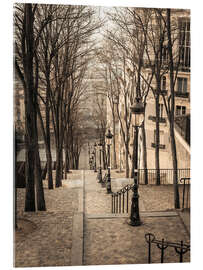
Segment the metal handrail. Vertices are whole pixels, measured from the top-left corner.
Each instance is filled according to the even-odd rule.
[[[145,239],[148,244],[148,263],[151,263],[151,244],[156,244],[156,245],[161,251],[161,263],[165,262],[164,261],[164,250],[169,247],[173,247],[176,253],[179,254],[179,262],[182,263],[183,261],[183,255],[189,251],[190,251],[190,245],[188,244],[184,244],[182,240],[181,239],[180,243],[176,242],[173,242],[165,241],[164,238],[161,240],[157,240],[154,235],[155,234],[150,233],[146,233],[148,234],[145,234]]]
[[[126,213],[128,213],[128,209],[129,195],[129,191],[133,189],[134,185],[135,184],[128,184],[120,190],[116,192],[112,193],[112,213],[125,213],[125,193],[126,195]]]

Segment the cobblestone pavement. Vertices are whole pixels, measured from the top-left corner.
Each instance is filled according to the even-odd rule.
[[[182,240],[187,243],[190,241],[189,237],[178,215],[171,217],[142,217],[143,226],[135,227],[127,225],[128,219],[124,217],[116,218],[111,218],[105,217],[105,213],[110,213],[111,199],[111,195],[106,194],[106,189],[102,188],[97,182],[95,173],[88,171],[85,177],[85,206],[84,251],[84,265],[91,265],[124,264],[140,264],[147,263],[147,244],[145,240],[145,234],[149,232],[154,234],[156,238],[161,240],[163,238],[166,240],[176,242]],[[171,186],[162,186],[158,187],[152,186],[139,186],[140,202],[140,210],[145,211],[157,211],[171,209],[173,208],[173,191]],[[167,248],[165,252],[165,262],[178,262],[179,258],[173,248]],[[117,191],[128,182],[132,182],[132,180],[120,179],[112,179],[112,190]],[[152,262],[156,263],[160,262],[160,251],[156,246],[152,246]],[[184,261],[189,263],[190,259],[190,252],[184,255]],[[96,218],[95,214],[104,214],[103,218]]]
[[[85,213],[84,218],[84,232],[83,239],[84,243],[83,258],[83,265],[89,265],[126,264],[134,264],[147,263],[147,245],[145,239],[145,233],[152,232],[158,240],[164,238],[169,241],[180,241],[189,242],[189,236],[180,220],[179,215],[168,217],[155,217],[141,216],[143,224],[139,227],[132,227],[127,224],[129,218],[123,217],[112,218],[107,215],[111,213],[111,195],[107,194],[106,188],[102,188],[97,179],[97,174],[89,170],[85,170],[84,185],[84,199],[83,196],[82,188],[81,170],[77,171],[73,171],[67,175],[68,180],[63,180],[63,186],[52,190],[48,190],[46,179],[44,182],[44,188],[47,212],[24,213],[24,205],[25,189],[17,189],[18,222],[19,228],[15,235],[15,267],[63,266],[71,266],[71,254],[74,241],[73,232],[73,220],[76,212],[80,211],[79,206],[83,205]],[[173,190],[172,186],[144,186],[140,185],[139,190],[140,198],[139,202],[141,211],[162,211],[173,208]],[[125,179],[124,175],[112,172],[112,192],[117,191],[128,183],[132,183],[133,179]],[[178,257],[173,248],[167,248],[165,262],[178,262]],[[156,263],[160,261],[160,251],[156,247],[152,247],[152,262]],[[190,253],[184,254],[184,261],[190,262]]]
[[[72,230],[73,220],[73,216],[78,207],[78,188],[69,188],[69,183],[70,179],[74,179],[81,178],[81,171],[78,172],[67,175],[69,180],[63,180],[63,186],[59,188],[55,188],[54,190],[48,190],[46,179],[44,182],[44,191],[47,211],[43,212],[39,211],[33,213],[31,212],[24,212],[24,205],[25,189],[17,189],[17,202],[18,224],[19,228],[16,232],[14,242],[15,250],[14,267],[28,267],[51,266],[62,266],[71,265]],[[30,227],[31,229],[26,232],[26,227]]]
[[[85,171],[85,213],[88,214],[102,214],[111,213],[111,195],[107,194],[107,192],[106,187],[102,188],[100,183],[98,183],[97,175],[98,174],[91,171]]]

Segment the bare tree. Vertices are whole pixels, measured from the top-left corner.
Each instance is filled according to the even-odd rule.
[[[149,91],[149,87],[143,87],[141,84],[142,71],[144,66],[143,58],[146,47],[146,37],[143,33],[142,27],[138,23],[137,14],[136,12],[140,13],[142,9],[130,8],[116,8],[114,13],[108,14],[110,18],[117,27],[111,31],[109,31],[107,36],[115,45],[117,51],[124,51],[126,56],[126,68],[131,86],[130,101],[131,105],[135,97],[135,96],[139,96],[144,102],[146,108],[146,98]],[[145,172],[145,183],[148,184],[147,171],[147,158],[146,143],[146,139],[143,142],[144,155],[143,156],[143,161]],[[136,153],[134,145],[133,149],[132,166],[131,176],[133,177],[134,171],[134,164],[137,164],[135,153]],[[143,138],[146,138],[145,134],[145,127],[143,123],[142,130],[143,134]],[[153,72],[148,80],[148,82],[151,82],[153,76]]]
[[[37,210],[46,210],[41,174],[41,169],[39,155],[38,144],[37,121],[37,102],[38,80],[38,61],[36,53],[40,33],[44,26],[49,22],[49,18],[44,18],[43,24],[39,26],[35,26],[35,15],[38,8],[37,4],[26,4],[22,5],[15,5],[15,10],[15,67],[24,89],[25,119],[25,136],[26,158],[26,188],[25,211],[35,211],[35,186],[36,184],[37,198]]]
[[[46,114],[47,118],[46,125],[49,125],[49,113],[51,109],[52,121],[55,135],[56,153],[56,179],[55,184],[57,188],[62,185],[61,178],[62,180],[63,160],[63,147],[65,133],[68,137],[67,128],[69,126],[70,116],[74,101],[76,89],[79,88],[75,86],[80,82],[83,77],[80,70],[84,71],[84,67],[88,60],[88,55],[91,50],[90,38],[95,29],[99,26],[97,22],[93,22],[92,17],[94,12],[91,8],[83,6],[51,6],[43,7],[43,12],[46,14],[51,14],[55,19],[52,24],[47,25],[46,29],[44,29],[42,38],[41,39],[41,45],[42,59],[41,63],[43,76],[42,79],[46,87]],[[46,140],[50,138],[48,132],[46,134]]]
[[[167,67],[163,61],[164,57],[165,44],[166,38],[166,28],[161,18],[160,13],[164,11],[160,9],[142,9],[136,12],[136,19],[137,23],[142,31],[143,35],[145,36],[145,40],[146,44],[144,54],[144,67],[150,69],[151,73],[155,80],[155,86],[151,83],[152,81],[150,79],[150,88],[153,94],[155,101],[156,122],[155,137],[155,156],[156,178],[156,184],[160,186],[160,164],[159,157],[160,135],[160,105],[159,107],[161,92],[161,84],[163,76],[167,73]]]

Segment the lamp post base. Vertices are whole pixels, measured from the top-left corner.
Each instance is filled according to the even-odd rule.
[[[106,187],[105,182],[102,181],[101,184],[102,188],[105,188]]]
[[[99,172],[98,177],[98,183],[101,183],[102,181],[102,176]]]
[[[103,182],[102,181],[102,171],[100,166],[99,171],[97,176],[98,182],[99,183]]]
[[[135,172],[134,179],[134,183],[132,191],[133,191],[132,201],[131,208],[130,222],[128,224],[132,226],[140,226],[142,223],[140,219],[139,210],[139,200],[138,187],[137,180],[138,176],[137,172]]]
[[[111,194],[112,193],[111,188],[111,180],[110,167],[108,167],[108,172],[106,186],[107,190],[107,194]]]
[[[111,194],[112,193],[111,188],[111,183],[109,182],[106,183],[107,190],[107,194]]]
[[[133,221],[131,219],[128,223],[128,225],[133,226],[138,226],[142,225],[142,224],[141,220],[137,220]]]

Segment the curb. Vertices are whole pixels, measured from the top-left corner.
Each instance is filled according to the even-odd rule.
[[[87,219],[105,219],[122,218],[129,218],[130,214],[131,213],[118,213],[114,214],[110,213],[108,214],[90,214],[86,215]],[[140,216],[143,217],[177,217],[178,215],[175,211],[171,212],[157,211],[140,211]]]
[[[185,229],[185,230],[189,237],[190,237],[190,214],[188,219],[187,216],[185,219],[181,211],[177,211],[177,213],[179,216],[180,220],[183,225],[183,226]]]
[[[82,183],[82,188],[79,189],[78,194],[78,212],[74,213],[73,220],[72,243],[71,256],[71,266],[79,266],[83,265],[83,246],[84,222],[84,175],[84,171],[83,169],[81,173]]]

